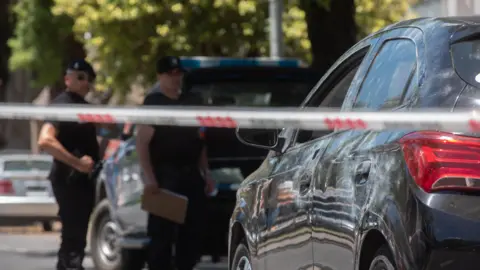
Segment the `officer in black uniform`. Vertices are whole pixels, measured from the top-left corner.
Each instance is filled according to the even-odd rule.
[[[82,265],[86,240],[89,218],[94,206],[94,182],[89,175],[92,171],[95,163],[99,160],[99,146],[97,141],[95,124],[90,123],[62,122],[48,121],[42,126],[38,142],[40,148],[52,155],[54,160],[49,177],[52,183],[53,191],[59,207],[59,216],[62,223],[61,243],[58,255],[57,270],[77,270],[84,269]],[[83,59],[71,63],[68,67],[64,78],[67,89],[56,97],[52,103],[57,105],[68,104],[88,104],[84,97],[90,90],[96,75],[91,65]]]
[[[160,187],[187,196],[189,200],[186,218],[184,225],[178,225],[166,219],[150,214],[148,218],[148,235],[151,240],[148,249],[148,265],[150,270],[165,269],[171,269],[172,255],[172,246],[177,228],[178,232],[176,241],[175,264],[178,270],[191,270],[196,264],[202,242],[201,236],[205,218],[206,194],[212,191],[213,185],[208,168],[206,148],[198,127],[160,126],[139,126],[137,133],[136,146],[141,166],[144,172],[145,192],[156,193]],[[184,71],[178,57],[167,56],[160,59],[157,63],[158,85],[156,90],[147,95],[144,101],[144,105],[161,105],[165,106],[186,104],[190,102],[187,96],[181,94],[182,82]]]

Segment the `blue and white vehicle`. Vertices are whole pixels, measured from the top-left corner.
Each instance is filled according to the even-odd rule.
[[[115,141],[108,150],[112,153],[106,156],[104,168],[97,182],[97,206],[91,218],[90,243],[92,256],[97,270],[117,270],[123,265],[132,270],[143,269],[145,262],[145,246],[148,242],[146,235],[147,214],[140,209],[140,199],[143,188],[141,179],[142,175],[135,148],[135,125],[124,127],[124,133],[109,137]],[[230,58],[184,57],[181,62],[189,71],[186,76],[183,91],[191,93],[197,99],[192,99],[192,105],[284,107],[297,107],[317,82],[321,74],[304,67],[301,61],[294,59],[247,58],[243,59]],[[210,228],[206,234],[208,240],[203,249],[203,255],[212,255],[215,260],[227,254],[228,224],[236,199],[236,190],[245,177],[257,168],[267,155],[266,151],[241,144],[237,139],[233,129],[210,128],[201,130],[208,144],[209,161],[214,179],[217,185],[217,193],[210,198],[208,219]]]

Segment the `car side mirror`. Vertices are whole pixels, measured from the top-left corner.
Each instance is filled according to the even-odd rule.
[[[277,152],[282,152],[283,147],[286,139],[278,137],[278,130],[272,129],[245,129],[237,128],[236,135],[240,142],[244,144],[259,148],[273,150]]]

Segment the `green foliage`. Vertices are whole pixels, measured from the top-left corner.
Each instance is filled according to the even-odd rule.
[[[64,41],[70,32],[74,21],[66,15],[56,16],[52,15],[50,9],[53,3],[51,0],[20,0],[13,6],[12,10],[16,19],[16,25],[14,31],[14,36],[7,42],[12,50],[12,55],[9,61],[10,69],[14,70],[20,68],[32,71],[36,75],[35,86],[42,86],[56,81],[61,73],[62,64],[65,48]]]
[[[388,25],[402,20],[414,18],[414,15],[410,8],[417,0],[356,0],[356,21],[359,26],[359,38],[363,37],[373,32],[375,32]]]
[[[122,0],[100,0],[96,1],[84,0],[56,0],[54,14],[64,14],[75,18],[74,30],[78,38],[82,39],[88,49],[90,58],[101,72],[99,79],[107,86],[126,91],[128,84],[137,79],[139,74],[145,75],[140,83],[149,84],[154,77],[154,61],[160,55],[170,54],[188,56],[241,56],[254,55],[259,56],[268,54],[268,2],[251,0],[166,0],[158,5],[158,1]],[[286,43],[286,52],[288,56],[305,58],[309,53],[310,49],[303,12],[298,8],[289,4],[284,15],[284,23]],[[91,38],[84,38],[86,32],[91,33]]]
[[[89,57],[99,74],[99,89],[113,87],[117,92],[126,93],[133,81],[148,86],[154,78],[154,61],[160,55],[172,54],[186,56],[268,56],[268,1],[264,0],[79,0],[19,0],[14,9],[18,21],[15,31],[15,37],[9,43],[13,50],[13,55],[10,62],[12,68],[27,68],[37,73],[39,84],[48,84],[58,79],[65,48],[62,42],[73,29],[77,39],[84,43]],[[357,0],[357,20],[361,28],[361,34],[365,35],[403,17],[408,9],[408,0]],[[305,12],[298,7],[299,0],[285,1],[284,23],[285,56],[302,58],[308,62],[311,58],[310,49],[305,20]],[[331,0],[316,0],[327,9]]]

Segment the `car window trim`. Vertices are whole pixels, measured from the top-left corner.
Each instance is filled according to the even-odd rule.
[[[342,79],[350,72],[354,69],[350,67],[352,63],[359,63],[354,67],[360,67],[364,58],[365,58],[369,51],[372,47],[372,45],[366,45],[354,53],[333,71],[329,75],[321,84],[316,86],[312,95],[310,95],[308,99],[301,107],[302,108],[308,107],[311,103],[315,101],[320,97],[325,98]],[[324,90],[329,88],[329,91]],[[332,81],[331,77],[334,77]],[[314,105],[319,106],[320,105]]]
[[[315,101],[321,97],[326,98],[331,91],[333,91],[335,86],[350,72],[354,69],[358,67],[357,72],[366,57],[371,49],[376,45],[368,43],[368,44],[360,48],[352,54],[343,62],[339,65],[333,71],[329,73],[327,78],[320,84],[316,85],[314,91],[309,95],[308,99],[300,108],[304,108],[311,104],[311,102]],[[285,151],[297,148],[316,140],[324,138],[334,133],[334,131],[328,133],[323,136],[307,141],[301,144],[296,143],[298,135],[300,129],[296,128],[292,133],[288,141],[288,145]],[[352,63],[358,63],[354,67],[350,67]],[[329,78],[334,76],[333,80]],[[325,89],[329,89],[329,91],[325,91]]]
[[[400,102],[401,103],[397,106],[395,107],[401,107],[405,105],[407,104],[405,103],[409,103],[408,100],[405,100],[408,90],[413,82],[414,77],[417,70],[418,62],[417,64],[418,59],[416,59],[415,64],[410,71],[409,78],[408,76],[407,82],[403,90],[402,95]]]
[[[358,88],[354,101],[352,103],[351,109],[354,109],[354,107],[361,91],[366,78],[370,72],[379,54],[382,50],[384,48],[385,44],[392,41],[405,40],[406,40],[412,43],[415,49],[415,63],[413,69],[410,71],[409,78],[404,88],[402,93],[402,97],[400,103],[396,106],[392,108],[388,109],[389,110],[393,110],[404,105],[404,100],[403,100],[405,96],[415,71],[416,71],[418,64],[417,45],[413,39],[405,36],[400,36],[402,37],[396,37],[386,38],[382,40],[378,50],[377,50],[374,58],[368,68],[367,72],[366,72],[364,77]]]

